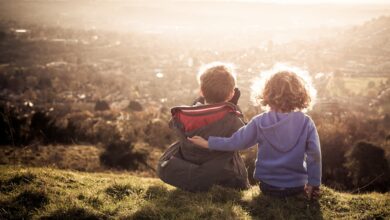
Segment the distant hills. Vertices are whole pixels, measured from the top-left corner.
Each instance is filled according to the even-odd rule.
[[[383,16],[376,18],[366,22],[363,25],[357,26],[345,34],[345,38],[348,39],[351,45],[375,49],[384,50],[390,52],[390,16]]]
[[[50,25],[83,29],[95,28],[105,30],[122,31],[171,31],[179,29],[188,29],[213,31],[217,29],[230,30],[239,30],[243,28],[249,29],[249,33],[255,31],[264,31],[272,33],[277,30],[288,29],[300,29],[324,27],[342,27],[359,24],[371,18],[390,13],[390,5],[343,5],[315,4],[309,5],[267,4],[262,2],[240,1],[157,1],[153,0],[145,1],[124,0],[100,1],[78,1],[48,0],[44,1],[32,0],[28,1],[0,1],[0,20],[13,20],[43,25]]]

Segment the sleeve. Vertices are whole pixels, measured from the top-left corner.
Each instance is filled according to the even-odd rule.
[[[247,125],[242,127],[237,131],[230,137],[227,138],[210,136],[208,140],[208,144],[210,149],[224,151],[233,151],[245,149],[250,147],[256,144],[257,143],[258,131],[258,127],[257,127],[255,118],[254,117]]]
[[[320,142],[318,133],[314,123],[310,118],[310,124],[306,151],[307,159],[306,157],[308,176],[308,184],[312,186],[319,186],[321,183],[322,168],[321,153]]]

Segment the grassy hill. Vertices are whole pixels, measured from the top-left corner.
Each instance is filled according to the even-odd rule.
[[[139,219],[332,219],[336,218],[355,219],[390,219],[390,193],[384,194],[375,193],[360,195],[354,195],[336,192],[323,186],[323,197],[317,202],[309,201],[302,197],[283,199],[272,198],[261,194],[257,186],[245,191],[237,191],[216,186],[206,193],[191,193],[180,190],[165,184],[158,179],[144,178],[124,174],[102,173],[88,173],[67,171],[50,168],[34,168],[14,166],[0,166],[0,219],[38,219]]]

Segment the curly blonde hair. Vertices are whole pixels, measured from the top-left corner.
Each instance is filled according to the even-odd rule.
[[[276,111],[281,112],[290,112],[298,110],[305,110],[311,107],[314,101],[316,92],[312,84],[309,76],[307,72],[292,68],[286,68],[283,70],[274,70],[262,75],[262,78],[252,88],[258,92],[255,98],[263,106],[267,106]]]

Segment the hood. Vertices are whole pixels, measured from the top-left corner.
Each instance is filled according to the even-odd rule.
[[[277,150],[282,152],[286,152],[292,149],[296,144],[304,128],[305,122],[305,115],[301,112],[278,113],[271,111],[270,112],[264,113],[260,120],[260,127],[263,132],[265,139]]]
[[[220,103],[212,104],[205,105],[189,106],[183,106],[175,107],[171,109],[172,117],[176,127],[185,132],[191,132],[220,120],[228,114],[232,113],[238,116],[242,115],[237,106],[233,104],[225,102]]]

